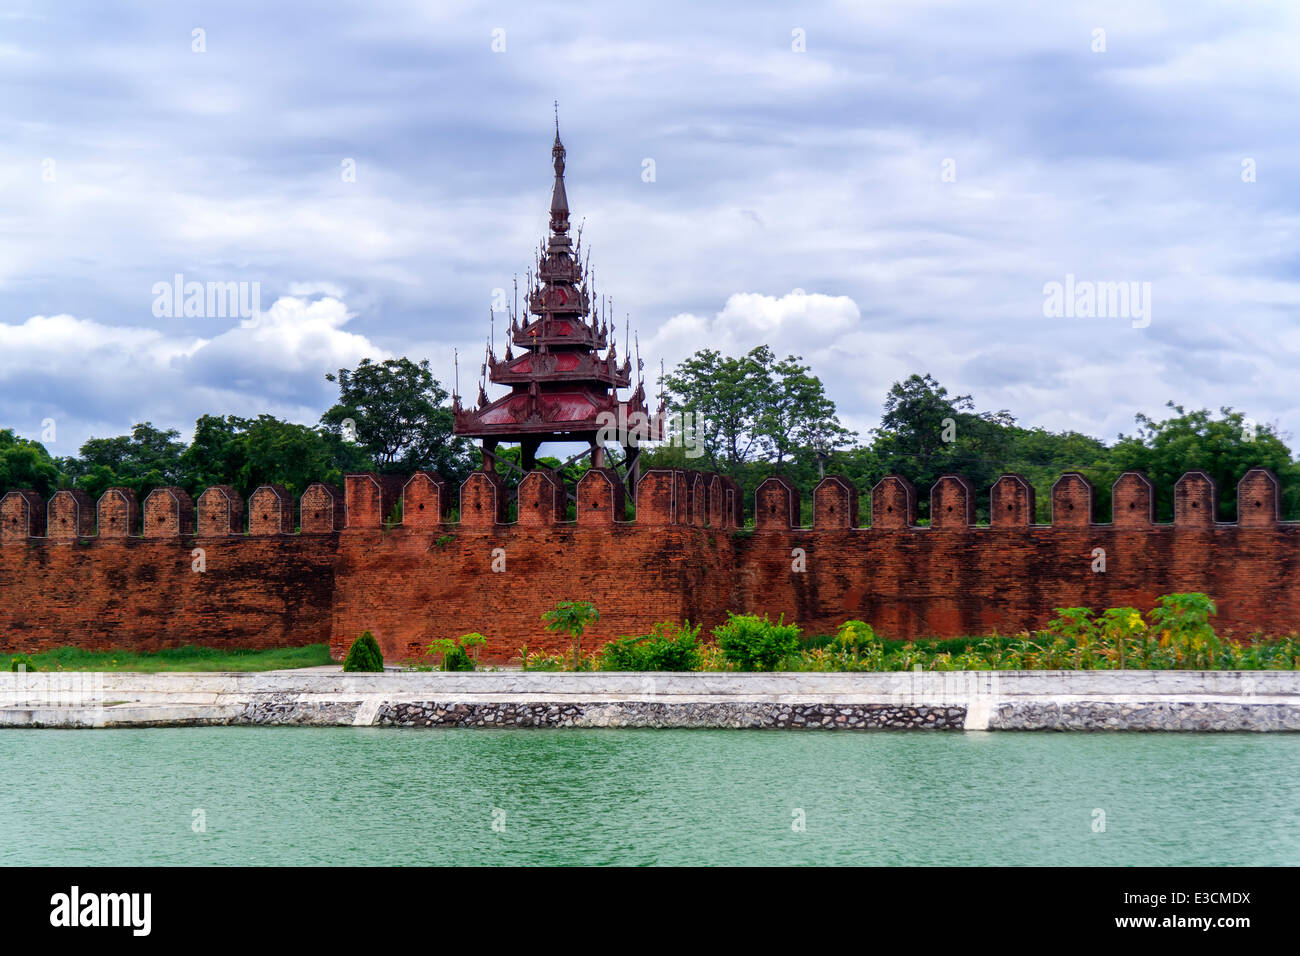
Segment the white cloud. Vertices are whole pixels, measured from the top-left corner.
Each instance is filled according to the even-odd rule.
[[[38,436],[43,418],[56,419],[59,445],[50,449],[53,454],[71,455],[86,437],[124,434],[139,420],[177,427],[187,434],[199,414],[271,414],[313,425],[330,401],[335,387],[324,380],[324,372],[354,366],[362,357],[386,358],[388,353],[362,335],[346,330],[353,317],[341,301],[327,297],[314,300],[288,296],[277,299],[251,328],[222,319],[175,319],[163,329],[110,325],[69,315],[33,316],[19,324],[0,324],[0,350],[7,358],[0,370],[0,389],[20,398],[7,404],[9,426],[30,437]]]
[[[654,335],[643,341],[643,355],[662,356],[670,368],[700,348],[711,348],[734,356],[766,343],[780,358],[789,353],[809,355],[823,352],[842,337],[858,328],[862,319],[857,304],[847,296],[833,296],[799,290],[778,297],[756,293],[737,293],[730,296],[720,311],[710,318],[682,312],[662,324]]]

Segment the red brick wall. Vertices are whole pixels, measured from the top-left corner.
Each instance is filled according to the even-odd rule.
[[[531,651],[561,652],[571,647],[568,635],[547,633],[540,616],[561,600],[589,600],[599,608],[600,620],[583,639],[586,651],[623,634],[644,633],[659,620],[719,621],[730,598],[732,550],[726,535],[707,531],[688,528],[637,528],[629,524],[596,528],[571,524],[558,528],[491,530],[448,525],[440,532],[413,532],[403,529],[369,535],[343,535],[340,547],[333,612],[334,654],[339,657],[362,630],[371,630],[388,658],[418,655],[434,639],[479,631],[489,639],[484,658],[507,662],[525,642]],[[439,546],[436,541],[446,534],[454,540]]]
[[[1042,625],[1062,606],[1149,608],[1160,594],[1203,590],[1219,603],[1218,627],[1239,635],[1300,631],[1300,523],[1278,523],[1276,478],[1254,471],[1241,482],[1242,526],[1204,520],[1213,513],[1215,488],[1196,474],[1179,483],[1175,524],[1149,524],[1150,485],[1127,475],[1113,489],[1118,525],[1088,524],[1094,492],[1081,477],[1064,476],[1052,491],[1053,526],[1031,524],[1032,496],[1013,478],[995,488],[994,527],[969,527],[968,487],[944,481],[933,492],[954,510],[938,527],[914,527],[915,492],[904,481],[885,480],[872,491],[872,528],[854,527],[842,518],[852,491],[834,478],[813,493],[820,509],[836,504],[835,520],[815,529],[798,529],[774,516],[794,514],[786,485],[769,483],[761,497],[770,507],[762,528],[740,532],[691,524],[717,514],[705,510],[704,484],[667,470],[648,473],[635,522],[610,521],[614,494],[598,474],[578,488],[591,514],[579,508],[580,521],[519,526],[493,523],[495,483],[478,477],[469,484],[481,507],[463,524],[431,521],[442,506],[433,499],[417,520],[385,531],[380,521],[389,483],[349,480],[346,532],[192,538],[172,496],[152,496],[148,516],[165,518],[154,537],[120,537],[130,509],[126,498],[108,496],[99,502],[100,535],[83,540],[5,535],[0,548],[0,650],[30,650],[64,644],[153,648],[190,643],[263,648],[329,641],[338,657],[362,630],[371,630],[391,660],[417,654],[433,639],[478,631],[489,638],[484,660],[508,662],[522,646],[553,653],[568,649],[569,637],[545,632],[540,615],[561,600],[592,600],[602,616],[583,641],[588,651],[617,636],[646,632],[655,621],[689,619],[711,630],[731,610],[786,616],[811,633],[828,633],[848,617],[866,620],[885,636],[902,638],[1010,633]],[[26,496],[10,496],[4,507],[25,519]],[[204,549],[205,572],[193,571],[195,546]],[[1105,550],[1106,572],[1093,571],[1097,548]],[[316,488],[323,521],[333,501]],[[793,570],[795,548],[803,549],[805,572]],[[533,478],[526,488],[549,487],[549,479]]]
[[[301,500],[300,513],[300,529],[302,534],[318,534],[343,530],[346,522],[346,512],[344,495],[342,489],[323,483],[314,483],[305,490]]]
[[[97,502],[97,531],[99,537],[117,537],[140,536],[139,506],[133,490],[118,488],[109,488],[101,494]]]
[[[282,485],[272,484],[261,486],[253,492],[249,500],[249,536],[258,536],[295,533],[295,522],[296,502]]]
[[[144,502],[143,536],[147,538],[171,538],[180,535],[192,535],[194,531],[194,507],[189,495],[182,489],[175,487],[162,487],[152,490]]]
[[[977,528],[958,530],[768,532],[737,542],[738,592],[734,606],[783,615],[813,633],[830,633],[846,618],[864,619],[885,637],[946,637],[1012,633],[1044,624],[1059,606],[1150,608],[1160,595],[1177,591],[1204,591],[1217,601],[1219,612],[1215,626],[1247,639],[1255,629],[1274,634],[1300,631],[1300,525],[1255,530],[1225,526],[1204,529],[1157,526],[1145,533],[1099,525],[1088,528]],[[805,548],[807,573],[792,573],[791,550]],[[1092,571],[1094,548],[1106,549],[1106,572]]]
[[[241,534],[245,532],[244,517],[244,502],[233,487],[228,485],[208,487],[199,497],[196,508],[197,518],[197,534],[202,537]]]
[[[225,538],[91,538],[90,542],[34,540],[26,545],[0,547],[0,649],[29,651],[67,645],[89,648],[126,647],[147,650],[191,644],[263,648],[329,641],[337,535],[251,539],[240,536]],[[195,546],[203,549],[206,571],[193,571]]]
[[[449,488],[442,478],[430,473],[420,472],[413,476],[405,483],[402,493],[402,525],[414,528],[436,528],[446,517],[451,508]]]
[[[88,495],[79,490],[66,490],[58,490],[51,498],[47,506],[47,535],[51,538],[67,539],[88,536],[95,534],[95,503]]]

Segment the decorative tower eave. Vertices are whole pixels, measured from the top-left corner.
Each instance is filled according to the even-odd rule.
[[[520,442],[525,447],[524,466],[529,467],[537,446],[547,441],[588,443],[598,464],[603,459],[597,435],[613,423],[636,430],[640,440],[663,438],[662,415],[651,417],[641,382],[627,400],[618,398],[618,389],[632,387],[633,370],[628,355],[619,364],[608,323],[592,303],[584,268],[570,236],[570,213],[565,183],[566,150],[559,136],[558,121],[552,150],[554,177],[549,215],[549,237],[540,252],[535,278],[525,296],[528,318],[522,322],[512,314],[505,360],[498,360],[490,346],[484,362],[484,377],[493,384],[510,386],[511,392],[492,401],[481,388],[475,408],[463,408],[458,394],[453,401],[455,434],[484,439],[484,469],[493,470],[497,442]],[[629,446],[629,461],[635,457]]]

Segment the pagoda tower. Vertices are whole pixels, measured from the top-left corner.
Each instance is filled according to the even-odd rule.
[[[638,356],[637,385],[628,399],[619,398],[618,389],[631,387],[632,364],[627,354],[619,364],[613,335],[603,307],[597,307],[581,257],[580,232],[577,248],[570,236],[570,214],[564,180],[566,152],[560,138],[557,120],[553,152],[554,180],[550,209],[549,238],[540,249],[537,268],[527,276],[526,315],[511,309],[505,356],[499,360],[489,341],[480,379],[477,407],[463,409],[459,394],[453,396],[454,434],[483,439],[482,470],[496,471],[498,443],[520,443],[523,470],[535,468],[537,448],[544,442],[583,442],[589,447],[569,461],[591,454],[593,467],[605,466],[603,439],[616,438],[625,451],[623,479],[634,496],[640,441],[663,438],[662,398],[655,418],[650,418]],[[511,387],[508,394],[491,401],[486,394],[484,379]]]

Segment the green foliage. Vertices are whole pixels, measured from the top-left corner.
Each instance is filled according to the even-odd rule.
[[[263,484],[282,484],[295,497],[300,496],[307,486],[317,481],[339,484],[345,471],[369,470],[374,464],[361,448],[323,429],[286,422],[264,413],[255,419],[205,415],[197,419],[194,440],[181,456],[183,475],[180,484],[195,496],[214,484],[230,484],[245,498]]]
[[[774,623],[765,616],[760,618],[755,615],[738,615],[728,612],[728,622],[714,629],[713,634],[725,660],[733,664],[741,671],[774,671],[798,651],[800,630],[796,624],[784,624],[783,618]]]
[[[297,647],[261,649],[218,647],[191,645],[146,652],[123,648],[92,650],[71,646],[57,647],[31,655],[35,668],[44,671],[125,671],[151,673],[169,671],[233,671],[246,672],[332,665],[329,645],[322,643]]]
[[[1236,517],[1236,483],[1253,466],[1269,467],[1278,474],[1284,488],[1283,516],[1294,519],[1300,512],[1300,469],[1293,463],[1290,451],[1278,436],[1274,426],[1259,424],[1252,428],[1245,415],[1230,408],[1222,407],[1216,420],[1207,409],[1190,411],[1170,401],[1166,406],[1177,414],[1161,421],[1137,414],[1138,433],[1134,436],[1121,436],[1109,455],[1116,475],[1125,470],[1144,470],[1156,486],[1157,520],[1172,521],[1174,484],[1187,470],[1203,469],[1215,480],[1220,496],[1220,516],[1233,521]]]
[[[529,671],[554,672],[569,670],[570,659],[563,655],[550,655],[543,653],[535,653],[527,657],[527,662],[523,669]]]
[[[929,374],[915,374],[893,384],[884,399],[882,420],[864,445],[837,423],[835,406],[825,395],[820,382],[796,356],[779,361],[762,345],[740,358],[703,348],[677,366],[664,380],[673,411],[694,411],[702,424],[703,459],[687,459],[682,448],[657,448],[645,453],[644,466],[704,467],[730,475],[740,483],[745,502],[750,502],[758,483],[773,472],[783,472],[808,492],[824,471],[843,476],[864,492],[890,472],[910,479],[918,490],[918,517],[927,521],[929,490],[939,477],[950,472],[970,479],[977,489],[977,521],[988,521],[986,490],[1002,473],[1021,473],[1036,488],[1037,521],[1049,521],[1050,487],[1064,471],[1080,471],[1096,487],[1096,521],[1110,521],[1110,486],[1123,471],[1145,471],[1157,488],[1157,520],[1171,521],[1173,485],[1184,472],[1199,468],[1213,476],[1221,492],[1221,518],[1235,519],[1236,483],[1252,466],[1270,467],[1283,482],[1282,517],[1300,520],[1300,468],[1272,425],[1251,426],[1244,414],[1225,407],[1216,415],[1168,403],[1174,414],[1162,422],[1137,414],[1138,435],[1119,436],[1113,447],[1089,435],[1018,426],[1009,410],[978,411],[971,395],[952,395]],[[811,494],[804,493],[802,522],[811,519]]]
[[[384,668],[383,657],[377,642],[368,629],[353,642],[346,656],[343,666],[344,672],[382,672]]]
[[[582,601],[560,601],[554,610],[542,613],[542,618],[546,625],[546,629],[553,632],[564,632],[569,634],[573,641],[572,659],[575,669],[579,669],[582,661],[580,643],[582,634],[588,624],[599,620],[599,612],[593,603]]]
[[[819,476],[819,461],[827,460],[835,448],[848,445],[857,436],[839,423],[835,405],[825,393],[824,385],[798,355],[778,360],[765,344],[739,357],[725,356],[713,349],[702,349],[678,365],[664,380],[672,412],[690,412],[697,427],[693,437],[700,442],[703,458],[687,458],[684,447],[664,447],[647,452],[642,462],[646,468],[654,465],[702,468],[725,473],[739,482],[747,500],[760,481],[773,471],[790,475],[796,482],[814,482]]]
[[[881,424],[874,432],[872,449],[875,466],[881,470],[879,478],[890,472],[908,478],[922,493],[918,495],[918,516],[928,518],[928,489],[944,474],[961,474],[980,488],[989,487],[1001,470],[998,463],[1006,458],[1009,444],[1007,430],[1016,423],[1008,411],[975,413],[973,399],[968,394],[950,397],[945,389],[929,375],[913,375],[893,385],[885,399]]]
[[[110,486],[130,488],[141,502],[157,486],[178,485],[195,497],[211,485],[229,484],[245,499],[261,484],[283,484],[296,498],[313,482],[341,483],[344,472],[374,469],[395,473],[433,468],[455,485],[471,471],[467,442],[453,435],[447,393],[431,375],[427,361],[416,363],[404,358],[376,364],[365,359],[356,369],[325,376],[340,385],[340,401],[321,418],[321,428],[297,424],[264,414],[252,419],[231,415],[203,415],[196,421],[193,441],[184,445],[175,429],[158,429],[149,422],[136,424],[129,435],[87,439],[76,457],[53,460],[39,444],[15,437],[11,429],[0,429],[0,489],[32,487],[46,497],[58,487],[77,487],[96,499]],[[355,423],[356,442],[343,433],[346,418]]]
[[[849,650],[855,650],[876,643],[874,630],[870,624],[856,619],[846,621],[837,629],[836,642],[840,647]]]
[[[321,425],[344,440],[354,430],[356,441],[381,472],[407,473],[423,469],[435,470],[455,486],[469,474],[468,443],[452,432],[452,413],[446,389],[433,377],[427,359],[416,363],[404,357],[376,363],[365,357],[354,370],[341,369],[325,376],[340,387],[339,401],[321,416]]]
[[[1178,593],[1162,596],[1144,620],[1138,609],[1127,607],[1108,609],[1096,618],[1088,608],[1057,608],[1057,618],[1046,627],[1038,641],[1024,652],[1024,665],[1029,668],[1100,669],[1185,669],[1250,668],[1265,658],[1271,665],[1281,663],[1294,641],[1293,637],[1277,643],[1283,653],[1271,652],[1262,656],[1258,648],[1219,638],[1209,620],[1217,612],[1214,602],[1203,593]]]
[[[574,667],[574,659],[561,654],[552,655],[544,653],[530,653],[525,643],[515,659],[519,661],[523,671],[534,671],[555,672],[568,670],[591,671],[598,669],[599,660],[594,656],[579,656]]]
[[[0,494],[12,489],[32,489],[47,498],[57,486],[60,474],[59,466],[42,444],[16,436],[13,429],[0,429]]]
[[[1164,652],[1163,659],[1178,668],[1211,669],[1221,665],[1223,645],[1209,621],[1209,617],[1217,613],[1216,605],[1207,595],[1200,593],[1162,595],[1149,615],[1150,629],[1158,635],[1158,648]]]
[[[682,627],[670,622],[661,622],[652,626],[650,635],[621,637],[606,644],[600,654],[599,669],[614,671],[691,671],[699,669],[702,660],[699,639],[699,626],[692,628],[688,621]]]
[[[664,383],[673,411],[693,412],[703,426],[698,433],[708,468],[739,478],[741,467],[753,460],[761,447],[762,392],[769,383],[770,349],[760,346],[744,356],[733,358],[711,349],[699,350],[665,377]]]
[[[452,646],[443,657],[441,663],[441,669],[448,672],[469,671],[475,670],[475,666],[464,648],[458,644]]]
[[[1144,471],[1155,485],[1157,521],[1171,521],[1174,483],[1188,470],[1205,470],[1219,486],[1221,519],[1236,519],[1236,483],[1251,467],[1270,467],[1282,482],[1282,518],[1300,520],[1300,468],[1274,425],[1253,423],[1232,408],[1190,410],[1170,402],[1165,420],[1136,415],[1137,434],[1119,436],[1112,446],[1088,435],[1019,426],[1009,411],[977,411],[972,395],[952,395],[929,374],[915,374],[893,384],[884,398],[882,419],[864,443],[842,426],[820,380],[797,355],[778,359],[766,345],[735,358],[702,348],[663,378],[671,410],[695,414],[704,457],[688,458],[683,447],[649,448],[642,455],[642,469],[657,465],[710,469],[734,477],[747,504],[761,480],[780,471],[803,489],[801,522],[811,522],[812,488],[823,472],[842,475],[864,493],[890,472],[909,478],[918,490],[918,520],[927,522],[929,489],[942,473],[962,474],[977,487],[977,520],[988,520],[987,489],[1001,473],[1017,472],[1036,489],[1037,521],[1048,521],[1051,486],[1064,471],[1080,471],[1096,487],[1096,520],[1110,520],[1110,487],[1122,471]],[[139,422],[127,435],[86,440],[76,457],[55,459],[39,444],[0,428],[0,490],[31,487],[47,499],[56,488],[77,487],[96,499],[113,484],[133,490],[141,502],[158,485],[178,485],[195,496],[214,484],[229,484],[246,499],[261,484],[282,484],[296,497],[315,480],[339,484],[344,472],[374,469],[395,474],[431,468],[457,486],[475,465],[469,443],[453,434],[447,392],[431,373],[428,362],[403,358],[375,362],[369,359],[325,377],[339,385],[338,402],[322,415],[318,428],[263,416],[202,415],[187,447],[177,431]],[[498,447],[499,473],[511,489],[519,481],[519,447]],[[573,488],[590,465],[584,460],[564,467],[560,476]],[[540,458],[538,466],[560,468],[557,458]],[[620,452],[610,447],[609,461],[617,464]]]
[[[522,467],[522,448],[518,445],[501,445],[495,451],[497,475],[501,478],[513,501],[516,490],[525,473]],[[556,472],[568,488],[572,490],[590,468],[589,458],[563,465],[561,459],[551,456],[538,456],[535,460],[535,469],[546,469]],[[616,464],[619,457],[611,447],[606,452],[608,464]]]
[[[9,670],[12,672],[24,671],[31,672],[35,672],[39,670],[38,666],[31,656],[24,654],[16,654],[11,657]]]
[[[90,438],[81,446],[79,458],[63,459],[62,468],[67,480],[96,500],[110,486],[126,487],[134,491],[140,503],[155,487],[182,484],[185,472],[180,458],[186,446],[178,441],[179,433],[176,429],[161,430],[146,422],[134,426],[130,435],[104,439]]]
[[[344,442],[323,430],[286,422],[264,413],[255,419],[202,415],[196,422],[194,438],[188,447],[177,440],[179,433],[173,429],[162,431],[146,422],[135,426],[130,435],[88,439],[81,447],[79,457],[60,460],[62,486],[74,485],[96,499],[110,486],[131,488],[141,502],[156,486],[177,485],[196,497],[212,485],[229,484],[245,499],[263,484],[282,484],[295,498],[315,481],[340,483],[344,471],[371,469],[372,463],[358,447]]]
[[[598,662],[601,670],[636,671],[656,670],[843,671],[1068,670],[1145,669],[1300,669],[1300,638],[1296,635],[1247,643],[1217,635],[1210,622],[1215,604],[1204,594],[1190,593],[1164,595],[1146,616],[1133,607],[1110,608],[1096,615],[1090,608],[1061,608],[1052,622],[1040,632],[918,642],[881,640],[866,621],[846,620],[833,635],[801,637],[799,627],[754,616],[729,614],[729,620],[713,632],[717,642],[702,644],[697,641],[698,629],[659,623],[648,636],[618,638],[603,648]],[[527,669],[565,670],[564,658],[527,657]]]
[[[440,658],[436,664],[440,670],[449,672],[460,671],[476,671],[479,650],[486,644],[486,637],[477,633],[470,633],[457,638],[444,638],[433,641],[426,650],[426,655]]]

